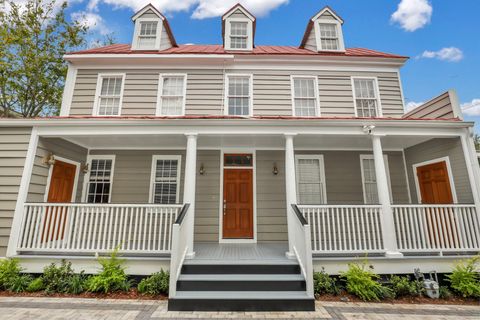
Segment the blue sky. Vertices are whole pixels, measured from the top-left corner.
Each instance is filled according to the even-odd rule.
[[[456,89],[461,103],[466,109],[466,119],[478,122],[476,129],[480,134],[480,56],[479,25],[476,21],[480,10],[480,0],[363,0],[240,0],[257,18],[256,44],[291,45],[299,45],[309,18],[326,5],[330,6],[345,20],[344,29],[345,43],[347,47],[363,47],[410,56],[411,58],[401,71],[406,102],[410,104],[423,102],[451,88]],[[219,16],[237,1],[222,0],[151,0],[168,18],[178,43],[213,44],[221,43],[221,25]],[[134,11],[151,1],[145,0],[70,0],[69,14],[74,16],[80,13],[88,18],[88,22],[92,27],[92,39],[97,38],[106,33],[113,32],[118,42],[130,44],[133,28],[130,18]]]

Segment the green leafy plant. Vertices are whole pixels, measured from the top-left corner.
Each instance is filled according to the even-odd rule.
[[[152,274],[151,276],[143,279],[141,281],[138,285],[138,291],[143,294],[155,295],[164,294],[168,294],[169,286],[169,273],[162,270],[160,272]]]
[[[391,288],[396,296],[394,297],[413,296],[421,296],[423,289],[422,284],[417,281],[412,281],[409,276],[400,276],[392,275],[390,279]]]
[[[394,297],[393,291],[389,288],[383,286],[377,281],[380,277],[371,270],[368,270],[366,263],[350,263],[347,271],[340,274],[342,278],[346,280],[346,291],[365,301],[371,301],[373,300],[378,301],[385,298],[390,298]]]
[[[58,266],[54,263],[46,267],[42,276],[42,280],[44,285],[45,292],[48,294],[57,293],[80,293],[72,288],[72,280],[80,276],[76,275],[71,265],[71,263],[64,260],[62,260],[60,265]]]
[[[32,281],[32,277],[29,275],[22,274],[12,279],[10,284],[8,288],[7,289],[12,292],[18,293],[26,291]]]
[[[480,298],[480,277],[479,270],[480,256],[477,256],[463,261],[459,261],[455,266],[451,274],[446,276],[451,285],[451,288],[458,294],[464,297]]]
[[[20,292],[25,290],[31,280],[30,276],[25,275],[21,275],[22,269],[17,259],[5,259],[0,261],[0,290],[6,290],[16,292]]]
[[[123,265],[123,260],[118,259],[118,248],[111,254],[110,258],[99,258],[98,260],[102,268],[99,274],[89,277],[86,282],[86,290],[92,292],[101,292],[106,293],[120,291],[128,291],[131,286],[131,281],[129,281],[125,272],[125,268]]]
[[[440,286],[439,289],[439,297],[442,299],[450,299],[452,297],[452,293],[450,291],[447,286]]]
[[[325,271],[323,267],[321,272],[315,272],[313,276],[314,282],[314,293],[319,295],[326,294],[331,294],[338,295],[339,293],[339,288],[335,279],[336,278],[330,277]]]
[[[44,290],[45,286],[42,277],[39,277],[32,280],[26,289],[27,292],[36,292]]]

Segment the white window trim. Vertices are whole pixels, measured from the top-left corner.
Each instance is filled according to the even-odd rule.
[[[156,166],[157,160],[178,160],[177,176],[176,183],[177,183],[176,198],[176,204],[178,204],[180,200],[179,201],[180,191],[181,185],[180,185],[182,169],[181,158],[183,157],[180,155],[153,155],[152,158],[151,170],[149,198],[149,203],[154,203],[154,187],[156,172]]]
[[[95,92],[94,106],[92,115],[95,116],[109,116],[116,117],[121,116],[122,112],[122,108],[124,91],[125,83],[126,73],[99,73],[97,79],[96,94]],[[116,115],[98,115],[99,109],[100,95],[102,87],[103,79],[109,77],[121,77],[122,81],[120,93],[119,107],[118,114]]]
[[[132,44],[132,50],[159,50],[160,48],[162,30],[163,26],[163,22],[162,19],[158,18],[139,18],[135,21],[134,34],[134,38]],[[157,31],[155,43],[154,47],[150,48],[140,48],[138,47],[139,39],[141,28],[141,23],[143,22],[158,22],[157,25]]]
[[[419,182],[417,172],[417,168],[428,165],[442,162],[446,162],[447,172],[448,174],[453,201],[457,205],[458,201],[455,184],[454,182],[450,159],[448,155],[445,157],[437,158],[419,163],[413,164],[412,169],[413,167],[413,174],[415,183],[417,198],[417,202],[422,204],[422,199]]]
[[[370,154],[361,154],[360,157],[361,175],[364,204],[367,204],[367,199],[365,186],[365,182],[364,169],[363,160],[374,160],[374,155]],[[387,180],[389,189],[390,200],[392,204],[393,202],[393,196],[391,184],[390,172],[388,160],[388,155],[384,154],[383,156],[384,158],[385,168],[387,176]],[[378,193],[378,188],[377,190],[377,195]]]
[[[316,105],[315,106],[315,116],[320,118],[321,114],[321,109],[320,102],[319,89],[318,78],[317,76],[299,75],[291,75],[291,94],[292,112],[292,116],[296,116],[295,107],[296,109],[295,102],[295,93],[294,80],[297,79],[313,79],[314,81],[314,89]]]
[[[253,50],[253,21],[248,18],[226,18],[225,21],[225,36],[224,34],[225,40],[224,38],[225,44],[225,49],[231,51],[249,51]],[[231,45],[231,22],[242,22],[247,23],[247,48],[232,48]]]
[[[113,188],[114,174],[115,162],[116,156],[114,155],[88,155],[87,157],[88,171],[84,178],[82,194],[82,202],[87,202],[87,194],[90,177],[91,170],[92,166],[92,160],[112,160],[112,165],[110,179],[110,186],[108,203],[111,203],[112,192]]]
[[[371,77],[353,76],[355,77],[351,77],[351,84],[352,88],[353,100],[355,112],[355,117],[358,117],[358,109],[356,100],[357,100],[356,96],[355,85],[355,80],[358,79],[372,80],[374,81],[374,85],[375,93],[377,101],[377,117],[383,117],[383,108],[381,103],[380,92],[378,82],[378,78],[376,77]]]
[[[320,177],[323,183],[323,186],[321,191],[324,201],[323,205],[324,204],[328,204],[327,193],[326,181],[325,170],[324,155],[322,154],[296,154],[295,157],[295,169],[296,181],[297,199],[299,199],[299,187],[298,189],[299,183],[298,161],[302,159],[318,159],[320,164]]]
[[[320,18],[316,20],[314,24],[315,28],[315,35],[317,47],[317,51],[341,52],[345,52],[345,47],[342,28],[342,24],[339,21],[330,19],[328,19]],[[337,50],[325,49],[322,48],[321,39],[320,28],[320,24],[331,24],[336,26],[337,35],[338,39],[338,48]]]
[[[157,97],[156,116],[181,116],[185,115],[186,102],[187,82],[187,74],[177,74],[173,73],[169,74],[165,73],[167,74],[160,74],[159,77],[158,92]],[[182,106],[182,110],[181,114],[175,115],[166,115],[162,114],[162,97],[164,78],[168,78],[169,77],[183,77],[183,93]]]
[[[243,116],[252,116],[253,114],[253,74],[246,74],[228,73],[230,74],[225,74],[224,87],[224,115],[230,115],[229,112],[229,98],[228,100],[229,94],[229,78],[232,77],[238,76],[239,77],[248,77],[249,79],[249,114]],[[231,115],[234,116],[239,116],[237,115]]]
[[[74,203],[76,202],[76,197],[78,186],[78,182],[80,174],[80,163],[76,161],[55,155],[52,157],[56,160],[70,164],[75,165],[76,167],[75,173],[74,184],[71,196],[71,202]],[[46,204],[48,201],[48,197],[50,189],[51,180],[53,172],[54,165],[49,166],[49,170],[47,178],[47,183],[45,188],[44,201]]]

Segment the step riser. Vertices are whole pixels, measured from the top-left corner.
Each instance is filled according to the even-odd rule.
[[[300,267],[297,265],[183,265],[181,273],[184,274],[300,274]]]
[[[315,304],[313,299],[297,300],[227,300],[229,299],[221,300],[193,299],[169,299],[168,308],[169,311],[247,311],[256,312],[261,311],[265,312],[270,311],[315,311]]]
[[[306,291],[306,285],[305,281],[251,281],[245,280],[247,281],[177,281],[177,291]]]

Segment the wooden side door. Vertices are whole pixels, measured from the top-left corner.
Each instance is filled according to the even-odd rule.
[[[253,239],[253,169],[224,169],[223,211],[223,238],[228,239]]]
[[[72,164],[57,160],[53,166],[50,182],[47,201],[50,203],[67,203],[71,202],[72,198],[76,175],[76,166]],[[63,239],[67,216],[66,210],[62,210],[61,208],[51,207],[46,213],[42,240],[47,241]],[[50,229],[57,227],[57,230],[52,230]]]

